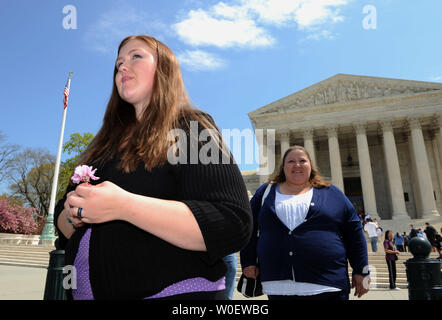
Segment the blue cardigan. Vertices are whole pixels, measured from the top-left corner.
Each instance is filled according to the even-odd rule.
[[[348,277],[348,258],[354,274],[368,275],[368,257],[366,241],[362,229],[362,225],[355,209],[346,196],[335,186],[319,188],[314,188],[310,207],[304,222],[291,232],[278,218],[275,211],[275,205],[276,185],[273,185],[261,208],[262,197],[267,185],[267,183],[259,187],[251,201],[251,206],[253,215],[254,231],[248,244],[240,252],[241,264],[242,268],[256,264],[257,258],[260,271],[261,281],[283,280],[292,279],[292,268],[293,268],[296,281],[312,283],[340,288],[346,292],[350,293],[350,285]],[[259,228],[259,237],[256,235]]]

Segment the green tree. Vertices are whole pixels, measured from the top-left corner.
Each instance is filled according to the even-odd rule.
[[[57,200],[61,199],[65,192],[70,180],[71,175],[72,176],[76,166],[79,165],[79,159],[82,154],[87,148],[94,138],[94,134],[87,132],[82,134],[78,133],[74,133],[70,135],[70,139],[63,145],[63,151],[72,157],[63,162],[60,166],[59,178],[58,182],[57,195]]]
[[[94,134],[87,132],[82,135],[79,133],[74,133],[70,135],[70,139],[63,145],[63,151],[68,153],[69,155],[73,154],[76,158],[77,157],[83,153],[87,148],[94,138]]]

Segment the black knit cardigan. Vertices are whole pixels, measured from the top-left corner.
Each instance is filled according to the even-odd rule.
[[[101,178],[94,184],[109,180],[129,192],[161,199],[182,201],[190,208],[201,230],[208,252],[192,251],[179,248],[129,223],[120,220],[99,224],[93,224],[90,241],[89,258],[91,287],[95,299],[140,299],[157,293],[166,287],[181,280],[197,277],[203,277],[211,281],[219,280],[226,272],[226,266],[222,259],[226,255],[239,251],[248,243],[252,229],[251,211],[245,184],[237,165],[231,161],[227,164],[219,163],[174,164],[167,162],[163,165],[154,168],[150,172],[145,170],[144,163],[140,162],[136,170],[130,173],[125,173],[117,168],[119,160],[115,158],[98,167],[96,175]],[[68,241],[58,229],[60,246],[65,249],[65,265],[73,265],[80,241],[88,226],[76,230]],[[55,227],[59,216],[63,209],[67,193],[76,187],[69,186],[64,197],[59,201],[55,209]],[[186,134],[190,146],[189,130],[185,129]],[[189,163],[191,152],[189,148],[187,159]],[[205,144],[199,142],[199,149]]]

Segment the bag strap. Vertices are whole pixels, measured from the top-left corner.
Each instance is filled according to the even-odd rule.
[[[270,191],[271,190],[272,182],[269,182],[262,197],[261,203],[261,207],[263,206],[264,202]],[[257,237],[259,237],[259,229],[258,227],[257,233]]]
[[[263,195],[261,203],[261,208],[263,205],[265,200],[269,193],[271,189],[272,184],[270,181],[267,186]]]
[[[265,200],[269,193],[271,189],[272,184],[273,183],[269,182],[262,197],[261,204],[261,208],[263,205]],[[258,227],[257,231],[256,235],[257,233],[257,238],[259,238],[259,227]],[[256,265],[258,265],[258,257],[256,260]]]

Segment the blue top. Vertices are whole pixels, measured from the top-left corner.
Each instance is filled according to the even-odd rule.
[[[394,237],[394,244],[397,245],[402,245],[404,244],[404,240],[402,235],[397,236],[396,234]]]
[[[294,272],[296,281],[318,284],[340,288],[346,292],[350,293],[350,283],[348,277],[348,258],[354,274],[368,275],[368,257],[366,241],[362,229],[362,225],[354,207],[344,194],[335,186],[319,188],[314,188],[313,195],[305,221],[291,232],[278,218],[275,211],[275,195],[276,185],[273,185],[261,209],[261,200],[267,184],[259,187],[251,201],[254,229],[251,239],[240,255],[242,268],[256,264],[257,258],[259,263],[261,281],[283,280],[292,279],[292,267]],[[259,238],[256,236],[259,225]]]

